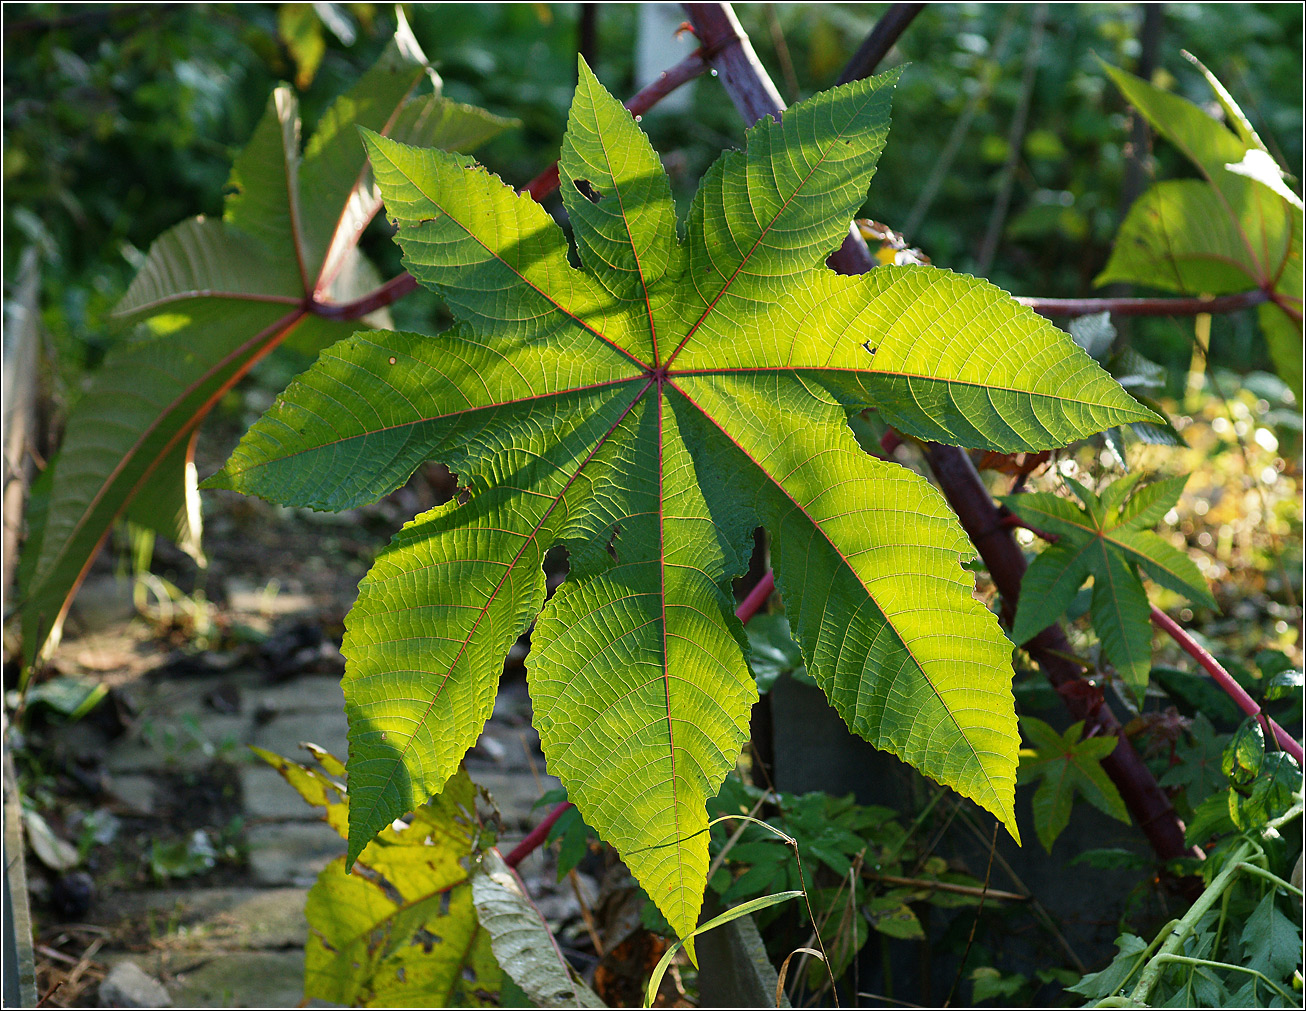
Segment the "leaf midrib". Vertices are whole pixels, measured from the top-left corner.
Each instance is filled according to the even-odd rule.
[[[1128,655],[1131,666],[1139,661],[1133,654],[1133,645],[1129,637],[1127,615],[1121,608],[1122,599],[1117,587],[1116,574],[1113,570],[1108,552],[1107,542],[1106,538],[1097,538],[1097,544],[1101,552],[1100,567],[1094,565],[1095,586],[1101,584],[1104,588],[1111,611],[1107,616],[1113,619],[1123,652]],[[1124,560],[1127,569],[1128,561]]]
[[[757,237],[734,271],[675,348],[665,364],[668,369],[700,326],[714,310],[717,304],[730,288],[759,246],[785,211],[836,147],[837,142],[858,122],[862,111],[880,95],[876,89],[866,92],[866,98],[848,117],[848,121],[840,131],[834,134],[830,143],[769,221],[759,232]],[[784,131],[783,119],[770,128]]]
[[[613,341],[587,321],[562,304],[552,295],[546,292],[529,279],[518,269],[501,256],[499,251],[488,244],[462,221],[451,213],[402,167],[386,154],[387,161],[427,200],[450,221],[463,230],[465,234],[479,245],[495,260],[548,303],[575,323],[646,371],[648,367],[645,363]],[[520,194],[513,194],[513,199],[531,199]],[[575,270],[567,263],[566,267],[569,272]],[[385,154],[378,146],[375,151]],[[432,282],[443,287],[439,281]]]
[[[960,725],[955,715],[916,656],[913,650],[888,613],[880,604],[873,589],[867,586],[842,550],[833,542],[821,523],[817,522],[811,515],[767,469],[732,436],[728,430],[682,389],[674,383],[669,383],[719,431],[731,445],[741,452],[774,487],[799,510],[862,587],[908,655],[953,725],[959,735],[965,742],[976,764],[980,768],[993,795],[998,796],[999,792],[968,735]]]
[[[621,218],[627,234],[643,294],[648,323],[653,359],[652,368],[658,368],[659,360],[657,334],[648,282],[645,277],[642,262],[626,211],[622,185],[614,185],[613,189],[619,205]],[[595,128],[594,132],[608,168],[609,177],[615,181],[616,176],[596,109],[594,113]]]
[[[962,386],[990,392],[1009,394],[1098,409],[1121,410],[1097,402],[1021,389],[1014,387],[988,384],[977,381],[938,377],[922,373],[883,369],[861,369],[850,367],[818,366],[758,366],[754,367],[690,369],[670,372],[668,377],[772,373],[819,373],[823,372],[846,373],[865,376],[882,376],[894,379],[939,383],[948,386]]]
[[[683,916],[685,909],[685,875],[679,800],[675,740],[671,709],[669,661],[667,643],[666,584],[667,557],[665,547],[665,528],[666,516],[664,487],[665,467],[663,411],[667,408],[666,398],[659,384],[656,406],[658,413],[657,438],[659,551],[658,556],[662,650],[662,667],[671,773],[672,802],[674,815],[674,833],[677,843],[675,847],[679,904]],[[656,338],[654,348],[656,359]]]
[[[266,467],[272,467],[289,460],[354,441],[448,419],[467,417],[482,411],[495,410],[533,402],[541,402],[554,398],[616,386],[646,379],[643,375],[633,375],[602,382],[465,408],[373,428],[357,433],[322,442],[268,459],[255,462],[239,468],[223,471],[232,477],[249,474]]]
[[[110,314],[113,319],[128,320],[135,316],[150,314],[160,308],[176,302],[210,298],[220,300],[244,302],[282,304],[289,306],[302,307],[305,303],[305,297],[299,296],[264,294],[216,289],[193,288],[171,293],[156,299],[134,306],[129,310],[120,312],[116,310]]]
[[[367,809],[365,821],[370,821],[404,759],[413,746],[417,736],[416,729],[425,725],[435,704],[464,654],[486,614],[530,543],[535,539],[553,512],[565,497],[567,492],[606,442],[618,429],[654,383],[650,378],[605,433],[597,440],[584,460],[580,463],[522,543],[482,605],[472,627],[464,637],[457,654],[450,663],[420,717],[415,723],[415,728],[398,751],[383,784],[376,793],[376,799]]]

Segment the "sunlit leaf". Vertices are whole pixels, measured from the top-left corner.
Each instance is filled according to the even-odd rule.
[[[1262,289],[1272,296],[1256,312],[1277,371],[1302,402],[1302,253],[1303,205],[1233,99],[1205,67],[1193,60],[1206,76],[1234,126],[1232,131],[1193,103],[1110,66],[1105,69],[1124,94],[1160,134],[1180,149],[1200,171],[1204,180],[1159,182],[1134,202],[1120,230],[1111,258],[1096,283],[1132,282],[1200,296]]]
[[[544,210],[467,159],[367,135],[374,170],[412,275],[441,293],[460,323],[442,335],[359,334],[329,349],[248,435],[212,483],[288,503],[338,509],[372,500],[403,483],[422,460],[440,460],[459,476],[460,496],[410,522],[377,560],[347,621],[345,690],[351,727],[351,856],[381,827],[443,787],[491,712],[504,653],[535,619],[527,671],[544,752],[588,823],[612,843],[681,937],[696,924],[708,862],[705,806],[740,752],[756,692],[730,582],[746,569],[756,526],[769,529],[776,580],[808,670],[853,730],[994,811],[1011,829],[1016,745],[1009,646],[960,563],[974,553],[941,495],[916,474],[864,454],[848,429],[848,413],[871,407],[907,432],[1011,451],[1057,446],[1109,425],[1151,418],[1059,330],[986,282],[929,267],[883,267],[861,278],[841,277],[823,267],[861,203],[887,133],[893,74],[823,93],[750,130],[746,152],[727,152],[705,175],[680,238],[667,177],[646,137],[583,64],[561,160],[562,193],[582,267],[572,267],[566,237]],[[569,550],[569,579],[546,604],[541,562],[553,544]]]

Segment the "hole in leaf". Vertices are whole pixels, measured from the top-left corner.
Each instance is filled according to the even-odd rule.
[[[418,928],[411,936],[410,944],[422,947],[424,953],[430,954],[435,945],[443,943],[443,938],[423,928]]]
[[[587,180],[582,179],[580,180],[574,180],[573,184],[577,190],[583,196],[592,203],[598,204],[602,198],[602,193],[598,190]]]

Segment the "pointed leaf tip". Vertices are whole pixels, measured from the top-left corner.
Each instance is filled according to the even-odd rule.
[[[959,562],[973,551],[943,498],[922,479],[861,453],[847,429],[847,409],[879,406],[934,438],[1007,448],[1046,448],[1127,420],[1151,418],[1064,336],[988,283],[932,268],[884,268],[862,278],[840,278],[822,266],[860,205],[887,133],[891,74],[819,96],[750,131],[747,151],[726,154],[704,178],[681,241],[664,173],[643,132],[582,62],[559,170],[581,266],[547,213],[469,161],[362,134],[410,271],[445,297],[460,326],[440,336],[381,334],[344,342],[324,354],[250,438],[297,500],[342,502],[381,493],[426,459],[455,471],[467,495],[416,518],[376,560],[347,622],[345,688],[350,719],[353,861],[374,832],[442,787],[490,713],[504,655],[520,632],[535,621],[528,673],[543,748],[586,820],[611,841],[682,937],[696,925],[707,866],[704,805],[742,748],[755,690],[728,592],[760,523],[771,533],[778,577],[811,673],[853,729],[990,809],[1019,842],[1013,804],[1019,741],[1011,695],[1011,647]],[[570,551],[569,580],[546,604],[542,557],[556,543]]]

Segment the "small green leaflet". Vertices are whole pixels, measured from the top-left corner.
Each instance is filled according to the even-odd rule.
[[[1225,785],[1225,776],[1221,768],[1221,755],[1230,739],[1229,735],[1217,734],[1204,713],[1198,713],[1189,729],[1190,743],[1182,743],[1175,749],[1179,761],[1168,769],[1158,781],[1160,785],[1168,787],[1183,787],[1188,804],[1195,808],[1205,799]]]
[[[1123,281],[1191,294],[1219,295],[1261,289],[1271,292],[1271,301],[1258,307],[1258,317],[1278,373],[1302,402],[1303,211],[1301,199],[1286,185],[1283,174],[1232,98],[1208,70],[1194,59],[1221,103],[1233,129],[1226,126],[1194,104],[1113,67],[1104,68],[1122,92],[1162,136],[1178,147],[1201,172],[1203,180],[1164,181],[1153,185],[1131,207],[1119,231],[1109,263],[1095,281],[1099,285]]]
[[[1146,688],[1151,662],[1150,606],[1138,573],[1139,568],[1161,585],[1212,608],[1216,604],[1197,567],[1188,557],[1145,527],[1153,526],[1177,503],[1188,477],[1184,476],[1153,482],[1126,499],[1141,475],[1137,472],[1112,483],[1099,498],[1074,480],[1066,479],[1084,507],[1051,493],[1024,493],[1001,500],[1023,521],[1057,539],[1037,557],[1026,572],[1012,632],[1013,641],[1021,645],[1059,618],[1089,575],[1094,576],[1091,615],[1106,656],[1138,699]]]
[[[1241,936],[1243,951],[1242,964],[1248,968],[1256,970],[1275,980],[1290,981],[1294,971],[1302,966],[1302,943],[1299,928],[1277,908],[1276,889],[1270,888],[1247,920]]]
[[[1003,976],[998,969],[990,966],[982,966],[973,969],[969,977],[973,984],[972,1001],[975,1005],[982,1001],[997,998],[1010,998],[1019,992],[1029,981],[1021,972]]]
[[[1021,717],[1020,724],[1023,734],[1034,746],[1030,749],[1020,749],[1019,782],[1022,786],[1041,779],[1033,799],[1035,829],[1040,841],[1048,852],[1068,823],[1076,791],[1102,812],[1128,825],[1129,817],[1122,798],[1099,763],[1117,747],[1118,738],[1114,736],[1080,739],[1085,724],[1079,720],[1060,736],[1046,723],[1033,717]]]
[[[527,670],[544,754],[585,818],[615,848],[682,938],[696,925],[708,863],[705,805],[739,756],[757,689],[745,661],[747,638],[733,611],[731,580],[746,569],[756,526],[769,528],[776,578],[808,670],[853,730],[994,812],[1012,829],[1016,749],[1009,646],[960,563],[974,553],[943,498],[921,477],[860,451],[846,417],[872,405],[903,432],[1005,450],[1058,446],[1108,426],[1152,418],[1060,331],[987,282],[929,267],[882,267],[863,277],[841,277],[823,266],[863,200],[887,133],[894,73],[825,92],[749,130],[746,152],[726,152],[703,178],[681,235],[666,174],[644,134],[583,63],[561,155],[561,190],[582,267],[571,266],[566,236],[540,206],[465,158],[364,135],[410,273],[443,295],[459,325],[440,335],[359,334],[326,351],[246,437],[212,484],[319,509],[345,509],[391,492],[424,460],[440,460],[459,476],[462,495],[410,522],[377,560],[347,621],[345,689],[351,728],[351,857],[384,825],[441,789],[490,715],[504,654],[537,616]],[[569,578],[546,605],[541,560],[554,543],[569,550]]]
[[[1067,987],[1068,991],[1080,994],[1096,1001],[1114,995],[1131,980],[1143,964],[1148,948],[1147,942],[1136,935],[1126,933],[1119,936],[1116,941],[1117,953],[1112,962],[1100,972],[1087,974],[1077,984]]]

